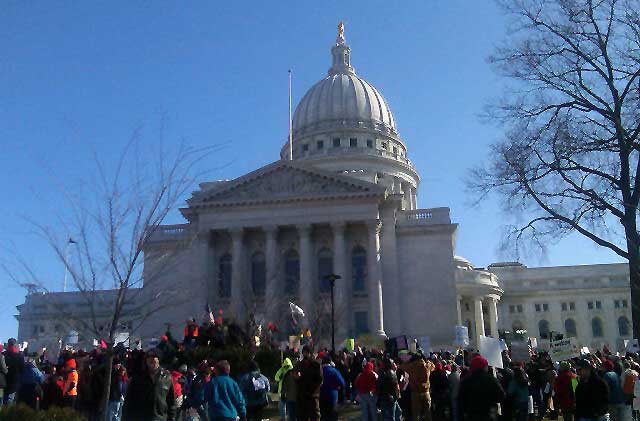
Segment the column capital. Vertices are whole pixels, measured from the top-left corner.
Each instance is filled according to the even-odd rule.
[[[347,223],[344,221],[339,221],[335,222],[332,222],[330,225],[333,231],[342,233],[346,227]]]

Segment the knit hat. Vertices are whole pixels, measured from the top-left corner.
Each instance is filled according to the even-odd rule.
[[[485,358],[480,355],[475,355],[472,359],[470,363],[470,368],[471,372],[474,372],[485,368],[488,367],[488,362]]]

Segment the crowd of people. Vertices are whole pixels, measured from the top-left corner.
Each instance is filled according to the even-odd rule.
[[[365,421],[384,420],[483,421],[487,420],[524,421],[561,418],[565,421],[625,421],[635,419],[632,400],[640,394],[636,388],[639,367],[637,354],[615,355],[599,352],[564,361],[552,361],[547,353],[532,353],[528,361],[511,361],[508,350],[503,353],[503,368],[494,369],[483,356],[470,350],[428,352],[403,350],[392,355],[381,350],[356,347],[333,352],[326,349],[315,350],[310,342],[299,349],[284,349],[280,355],[280,367],[267,378],[255,360],[250,360],[242,372],[236,372],[227,360],[212,361],[205,359],[189,363],[181,355],[187,348],[197,346],[198,326],[190,322],[185,329],[185,338],[179,343],[166,334],[157,345],[145,351],[117,346],[110,357],[103,343],[90,352],[62,350],[55,365],[41,355],[19,351],[15,339],[10,339],[0,354],[0,401],[5,405],[22,403],[40,411],[55,406],[73,408],[90,420],[104,419],[104,409],[110,421],[264,420],[266,408],[277,406],[279,420],[337,420],[342,412]],[[105,406],[103,396],[106,384],[110,385]]]

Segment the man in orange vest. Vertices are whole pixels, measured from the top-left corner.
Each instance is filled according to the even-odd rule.
[[[76,363],[75,359],[70,359],[65,362],[65,369],[66,373],[63,391],[65,401],[67,405],[76,410],[76,404],[78,392],[77,389],[79,378],[77,370]]]

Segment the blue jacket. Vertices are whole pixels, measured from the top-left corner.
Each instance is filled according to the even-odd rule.
[[[622,404],[626,403],[626,398],[622,389],[621,379],[619,375],[612,371],[604,373],[603,378],[606,382],[609,388],[609,404]]]
[[[212,378],[210,382],[205,385],[205,399],[208,403],[209,418],[214,420],[221,417],[234,419],[238,416],[242,417],[246,416],[246,408],[244,399],[241,390],[236,382],[226,374],[221,374]]]
[[[341,388],[345,389],[345,382],[342,376],[336,368],[328,364],[323,366],[323,382],[320,388],[320,401],[327,402],[331,402],[332,405],[336,405],[338,398],[338,390]]]
[[[25,385],[30,385],[41,384],[44,380],[44,376],[41,371],[37,368],[31,363],[27,363],[22,373],[20,379],[20,384]]]

